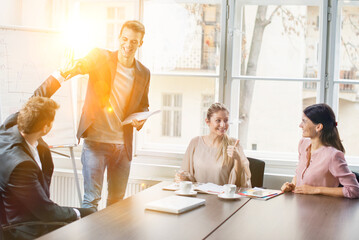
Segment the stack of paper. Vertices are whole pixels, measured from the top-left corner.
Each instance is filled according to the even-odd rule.
[[[135,119],[139,121],[141,120],[145,120],[147,119],[154,114],[156,114],[160,112],[160,110],[156,110],[158,111],[154,111],[140,112],[134,113],[128,116],[122,123],[122,125],[130,124],[132,121],[133,120]]]
[[[279,195],[283,193],[283,192],[279,190],[267,189],[258,188],[254,187],[256,188],[251,188],[241,192],[239,192],[239,194],[245,196],[261,200],[267,200],[274,197]]]
[[[194,183],[194,190],[203,193],[213,194],[217,195],[224,192],[224,188],[223,186],[211,183]],[[180,189],[179,184],[180,183],[173,183],[169,185],[162,188],[164,190],[166,190],[175,191]]]
[[[217,195],[223,192],[224,192],[224,186],[219,185],[212,183],[206,183],[202,184],[197,184],[199,185],[195,187],[195,190],[201,192],[211,194],[215,194]]]
[[[166,212],[178,214],[184,212],[188,211],[192,209],[205,204],[205,199],[204,199],[195,198],[191,197],[171,196],[165,198],[150,202],[146,204],[146,209]]]
[[[165,186],[162,188],[163,190],[176,191],[180,189],[179,182],[177,183],[175,182],[167,186]]]

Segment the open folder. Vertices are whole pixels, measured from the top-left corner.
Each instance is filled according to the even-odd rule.
[[[205,199],[194,198],[192,197],[172,196],[171,196],[164,198],[154,201],[147,203],[145,208],[149,210],[152,210],[165,212],[178,214],[184,212],[188,211],[192,209],[200,206],[205,204]]]
[[[122,125],[130,124],[134,119],[138,120],[138,121],[147,119],[151,116],[160,112],[160,110],[156,110],[158,111],[152,111],[140,112],[134,113],[128,116],[122,123]]]
[[[265,189],[254,187],[256,188],[245,189],[247,190],[239,192],[239,194],[244,196],[260,200],[267,200],[282,194],[283,193],[281,190]]]

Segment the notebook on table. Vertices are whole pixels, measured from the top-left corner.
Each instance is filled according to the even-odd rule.
[[[205,199],[194,198],[192,197],[172,196],[171,196],[164,198],[154,201],[147,203],[145,208],[149,210],[153,210],[158,211],[179,214],[190,210],[205,204]]]

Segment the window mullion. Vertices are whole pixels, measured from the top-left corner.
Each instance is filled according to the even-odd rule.
[[[340,41],[338,32],[340,28],[338,26],[338,20],[337,16],[339,16],[337,13],[338,8],[337,7],[338,5],[336,0],[331,0],[327,1],[324,1],[325,6],[323,6],[325,15],[324,13],[323,15],[326,25],[325,31],[323,35],[326,36],[326,42],[325,49],[323,49],[323,56],[325,53],[325,57],[323,63],[325,63],[324,76],[323,80],[324,88],[324,92],[322,92],[320,97],[321,101],[326,103],[332,107],[336,113],[337,111],[337,101],[335,97],[334,90],[335,90],[334,83],[336,74],[338,70],[336,66],[339,64],[336,59],[337,54],[339,54],[339,46],[337,46],[339,39]]]

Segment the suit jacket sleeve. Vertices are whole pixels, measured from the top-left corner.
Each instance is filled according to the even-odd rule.
[[[23,162],[16,167],[12,173],[8,184],[8,188],[17,199],[23,204],[24,208],[31,212],[38,220],[48,222],[59,221],[68,222],[76,220],[77,218],[76,212],[70,207],[62,207],[50,200],[45,191],[38,178],[38,173],[39,169],[35,165],[35,163],[29,162]]]
[[[34,96],[38,96],[50,98],[61,86],[57,79],[52,76],[50,76],[35,90],[34,95]]]
[[[57,79],[52,76],[50,76],[34,91],[34,96],[39,96],[46,97],[50,98],[61,86]],[[97,58],[98,58],[100,53],[99,49],[95,48],[85,57],[79,60],[81,62],[82,66],[83,67],[79,68],[77,74],[86,74],[90,72],[91,71],[97,71],[97,68],[94,66],[101,66],[101,64],[96,64]]]

